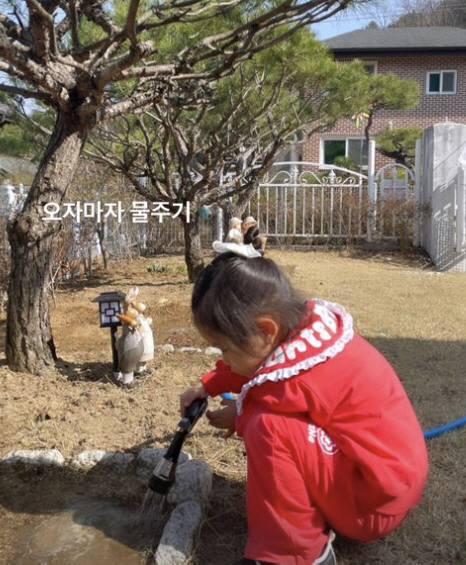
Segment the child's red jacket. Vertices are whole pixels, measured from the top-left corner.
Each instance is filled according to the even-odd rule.
[[[318,557],[328,535],[327,526],[348,537],[359,540],[371,540],[385,535],[400,523],[421,496],[427,472],[427,453],[422,431],[402,384],[386,359],[372,346],[353,331],[352,318],[341,306],[318,300],[308,302],[313,314],[309,324],[293,338],[276,349],[251,378],[238,376],[220,359],[215,369],[201,378],[208,395],[215,396],[223,392],[238,392],[236,432],[244,438],[248,459],[247,504],[249,537],[245,555],[250,558],[295,565],[308,564]]]

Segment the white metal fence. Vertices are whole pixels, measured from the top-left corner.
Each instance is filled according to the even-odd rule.
[[[260,184],[248,207],[248,213],[258,220],[261,233],[272,241],[288,244],[325,241],[378,240],[412,239],[414,234],[414,174],[402,165],[387,165],[375,174],[371,173],[367,175],[339,167],[307,162],[285,162],[275,164]]]
[[[367,221],[367,176],[343,168],[333,167],[323,168],[316,164],[307,162],[291,163],[276,163],[258,187],[257,193],[251,201],[249,207],[249,213],[257,218],[262,235],[279,242],[296,243],[308,240],[323,240],[345,238],[365,238]]]
[[[273,165],[267,175],[260,183],[248,206],[247,214],[254,216],[258,221],[261,234],[267,238],[270,245],[302,245],[329,242],[339,244],[355,241],[401,240],[412,241],[415,234],[414,191],[415,179],[410,169],[397,165],[388,165],[374,174],[369,164],[368,175],[339,167],[307,162],[281,162]],[[184,248],[183,226],[178,219],[164,222],[134,223],[126,214],[121,222],[108,218],[105,227],[105,239],[107,251],[111,258],[124,258],[143,254],[152,255],[162,251],[170,252]],[[90,246],[98,248],[95,226],[89,220],[77,226],[67,226],[72,232],[73,257],[78,258],[87,254]],[[213,224],[216,218],[214,214],[208,218],[200,218],[201,239],[205,248],[210,248],[216,230]],[[14,207],[4,199],[3,215],[9,216]]]

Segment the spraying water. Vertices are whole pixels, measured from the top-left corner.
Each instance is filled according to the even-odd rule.
[[[147,538],[151,540],[149,546],[146,548],[150,550],[150,555],[146,564],[155,563],[155,554],[163,533],[164,528],[168,520],[169,514],[167,507],[165,496],[160,493],[156,493],[149,489],[147,489],[139,509],[133,521],[132,526],[133,530],[143,531],[147,534]]]
[[[168,518],[168,512],[166,498],[169,490],[175,481],[176,469],[182,446],[187,436],[197,421],[205,411],[207,407],[207,398],[198,398],[193,401],[191,405],[187,408],[184,416],[179,423],[175,434],[165,454],[157,464],[150,478],[148,487],[135,521],[137,526],[142,524],[147,525],[154,525],[156,532],[161,532],[164,524]]]
[[[138,524],[150,522],[151,523],[160,520],[166,512],[166,500],[165,495],[153,491],[149,489],[147,489],[136,517],[136,520]]]

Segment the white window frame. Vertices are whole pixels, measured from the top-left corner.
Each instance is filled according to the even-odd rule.
[[[426,94],[431,95],[456,95],[457,91],[457,71],[453,69],[447,70],[427,71],[426,84]],[[450,92],[446,92],[442,91],[443,81],[443,73],[454,73],[454,91]],[[430,79],[431,75],[436,75],[440,75],[440,88],[439,92],[429,90],[430,83]]]
[[[319,164],[326,167],[330,166],[324,162],[325,149],[324,145],[326,141],[338,141],[345,140],[345,157],[348,157],[348,141],[353,140],[365,141],[365,136],[333,136],[331,137],[321,137],[320,141],[319,154]],[[362,165],[361,170],[368,170],[368,163]]]

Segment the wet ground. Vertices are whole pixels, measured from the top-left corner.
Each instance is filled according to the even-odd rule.
[[[112,501],[92,500],[83,497],[63,512],[57,515],[38,517],[37,523],[27,525],[17,532],[17,541],[15,545],[18,549],[17,555],[13,555],[13,562],[25,565],[51,564],[62,565],[68,564],[87,565],[94,563],[101,565],[139,565],[147,562],[147,546],[150,541],[134,524],[134,514],[124,507]]]
[[[92,564],[107,565],[138,565],[152,563],[152,547],[157,541],[154,536],[157,524],[140,522],[138,518],[141,505],[132,496],[126,501],[108,495],[112,482],[118,481],[118,477],[109,477],[109,484],[105,485],[105,477],[90,473],[75,476],[57,471],[34,471],[23,474],[8,470],[2,473],[0,498],[3,508],[10,511],[0,518],[2,525],[0,540],[0,562],[5,565],[88,565]],[[11,522],[11,511],[15,516],[15,520]]]

